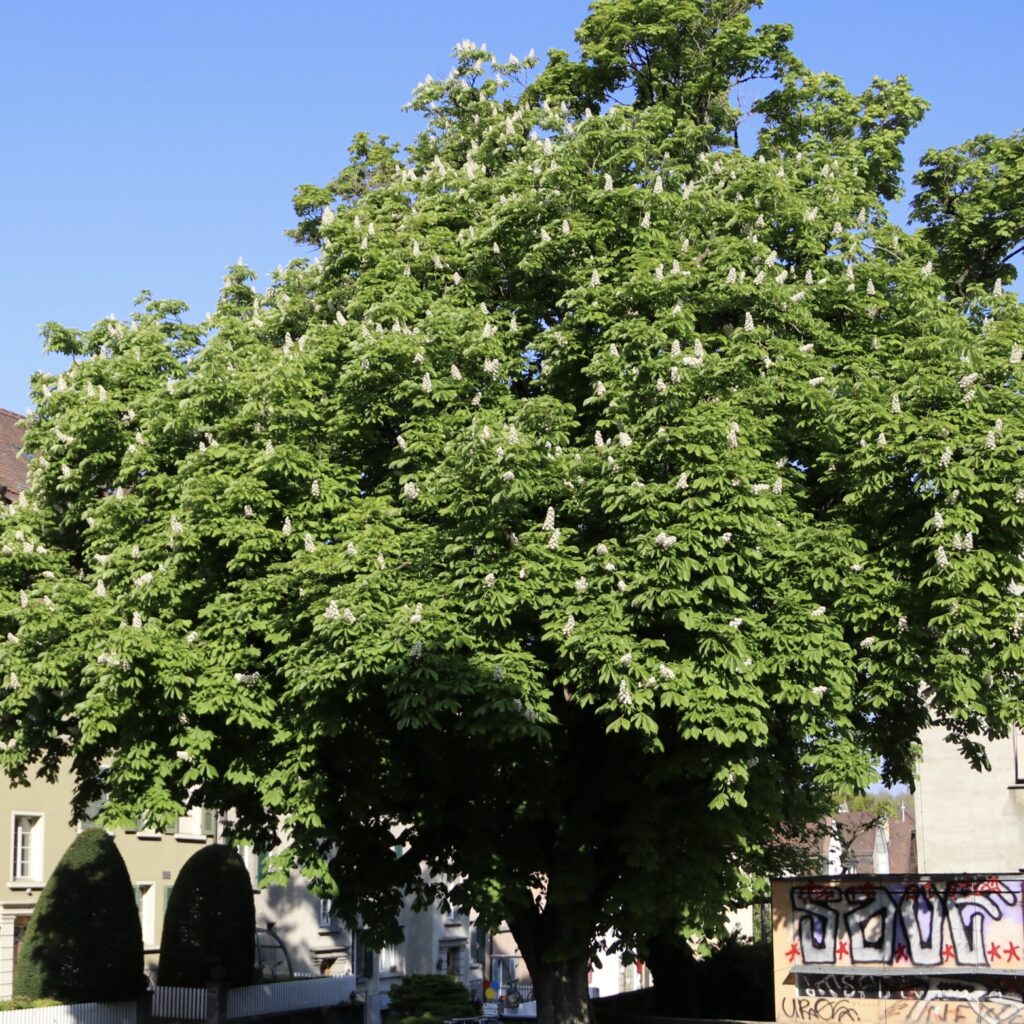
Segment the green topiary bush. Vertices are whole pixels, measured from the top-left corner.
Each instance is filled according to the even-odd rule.
[[[161,985],[186,986],[204,986],[211,981],[222,981],[229,985],[246,985],[253,979],[255,916],[250,877],[239,855],[229,846],[213,845],[202,848],[185,863],[171,892],[166,910],[161,941],[159,980]]]
[[[14,997],[31,1000],[52,999],[62,1003],[121,1001],[137,997],[145,987],[141,927],[129,874],[112,838],[100,829],[93,829],[79,834],[60,860],[43,890],[31,918],[19,957],[13,983]]]
[[[391,1012],[405,1024],[437,1024],[449,1018],[474,1016],[477,1012],[467,989],[455,979],[445,975],[414,974],[405,977],[389,990]]]

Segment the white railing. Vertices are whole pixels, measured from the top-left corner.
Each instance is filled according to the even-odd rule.
[[[134,1001],[114,1003],[90,1003],[72,1004],[11,1010],[0,1012],[0,1021],[4,1024],[136,1024],[138,1017],[138,1002]]]
[[[293,981],[260,984],[227,989],[224,1014],[225,1020],[237,1020],[338,1005],[349,1001],[355,988],[354,975],[336,977],[311,977]],[[0,1011],[0,1024],[137,1024],[144,1018],[140,1015],[138,1001],[117,1003],[83,1003]],[[207,1021],[209,1014],[208,994],[205,988],[158,986],[152,994],[151,1015],[154,1020]]]
[[[323,977],[284,982],[261,984],[230,989],[227,994],[226,1019],[231,1020],[248,1017],[277,1014],[336,1005],[347,1002],[355,988],[355,978],[351,975],[336,977]]]
[[[205,1021],[208,1014],[207,989],[172,986],[157,986],[153,994],[151,1013],[153,1018],[167,1018],[171,1019]]]

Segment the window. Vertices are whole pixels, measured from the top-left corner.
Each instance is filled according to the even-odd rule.
[[[319,929],[327,931],[334,930],[337,926],[337,921],[333,913],[332,902],[329,898],[320,898],[318,902],[319,904]]]
[[[155,945],[155,909],[156,889],[152,883],[140,882],[134,885],[136,905],[140,920],[143,944],[147,946]]]
[[[1024,785],[1024,728],[1018,726],[1013,729],[1014,775],[1014,784],[1019,785]]]
[[[471,957],[473,962],[477,964],[483,964],[486,955],[488,931],[478,920],[473,926],[472,937]]]
[[[404,959],[401,944],[389,944],[384,946],[379,955],[380,965],[380,971],[382,975],[398,975],[404,972]]]
[[[217,814],[215,810],[197,807],[189,810],[186,814],[179,817],[171,829],[180,838],[186,837],[198,839],[216,837]]]
[[[357,978],[372,978],[374,974],[374,951],[367,941],[367,934],[365,930],[353,931],[352,940],[352,951],[351,962]]]
[[[43,822],[42,815],[26,814],[19,814],[14,816],[12,878],[17,881],[41,881],[43,874]]]

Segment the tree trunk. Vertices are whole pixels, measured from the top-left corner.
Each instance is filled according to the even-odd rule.
[[[540,962],[529,966],[537,1005],[537,1024],[590,1024],[588,986],[588,958],[584,956],[557,963]]]

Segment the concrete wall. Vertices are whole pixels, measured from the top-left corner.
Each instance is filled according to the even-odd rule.
[[[1020,736],[991,743],[988,748],[992,771],[980,773],[973,771],[954,746],[945,742],[942,730],[932,729],[922,736],[922,754],[915,793],[918,869],[923,873],[1013,873],[1024,867],[1024,786],[1017,780],[1024,764],[1021,760],[1023,742]]]

